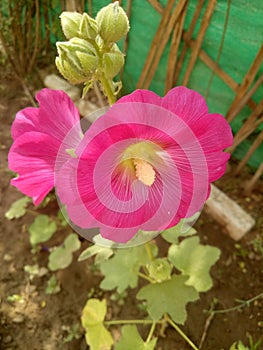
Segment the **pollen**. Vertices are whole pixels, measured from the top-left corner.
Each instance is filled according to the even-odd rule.
[[[133,161],[136,171],[136,175],[137,179],[141,181],[144,184],[148,186],[150,186],[154,183],[155,179],[155,171],[151,165],[147,162],[143,160],[139,159],[133,159]]]

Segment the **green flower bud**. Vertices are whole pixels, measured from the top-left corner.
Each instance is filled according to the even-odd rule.
[[[60,16],[61,20],[61,24],[62,28],[64,34],[67,39],[70,39],[74,37],[78,37],[79,35],[79,30],[82,18],[82,16],[80,13],[74,12],[62,12],[62,14]]]
[[[79,36],[80,37],[84,39],[90,39],[94,40],[96,38],[98,31],[97,25],[96,21],[87,14],[85,13],[83,13],[80,25]]]
[[[59,56],[57,57],[55,62],[57,67],[60,72],[70,83],[75,84],[82,83],[88,80],[90,80],[98,65],[98,58],[96,54],[96,50],[94,48],[90,43],[83,39],[78,38],[74,38],[67,42],[58,42],[57,47]]]
[[[101,9],[98,13],[96,17],[96,21],[98,25],[98,31],[100,36],[106,43],[110,43],[115,42],[119,40],[126,35],[129,30],[129,23],[128,18],[124,10],[119,6],[119,2],[117,1]]]
[[[107,78],[111,79],[117,75],[121,69],[124,64],[124,56],[117,46],[117,44],[114,44],[111,50],[103,55],[102,65],[102,69],[104,73]]]

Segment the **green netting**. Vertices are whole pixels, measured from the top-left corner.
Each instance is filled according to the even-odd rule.
[[[231,0],[229,19],[222,52],[220,57],[219,64],[239,85],[253,61],[262,43],[263,31],[263,0]],[[123,79],[123,94],[131,93],[135,88],[140,76],[151,44],[161,19],[160,15],[150,4],[147,0],[132,0],[131,21],[131,29],[129,35],[129,43]],[[198,58],[187,86],[196,90],[206,97],[210,111],[224,114],[225,115],[235,96],[234,92],[215,74],[208,92],[208,86],[212,71]],[[202,49],[215,61],[218,54],[224,26],[228,2],[227,0],[219,0],[217,4],[210,24],[202,44]],[[163,54],[150,87],[150,89],[163,96],[167,69],[167,64],[169,52],[169,42]],[[61,11],[61,2],[57,0],[51,0],[49,23],[51,30],[51,43],[64,39],[59,29],[59,21],[58,17]],[[233,121],[231,125],[235,134],[251,112],[249,108],[245,107]],[[234,154],[237,158],[242,159],[258,133],[254,133],[251,137],[240,145]],[[192,19],[198,0],[190,0],[184,27],[187,31]],[[250,167],[257,168],[262,160],[263,146],[262,144],[249,161]],[[92,15],[95,16],[99,9],[108,4],[110,0],[92,0]],[[189,49],[177,84],[180,86],[190,55]],[[253,98],[257,103],[263,97],[263,85],[254,94]],[[204,6],[193,35],[196,38],[205,8]],[[123,0],[123,8],[127,7],[127,0]],[[263,72],[262,66],[255,79]],[[161,0],[161,4],[165,6],[167,0]],[[85,1],[86,6],[85,10],[88,11],[88,1]],[[46,25],[42,20],[43,32]],[[261,125],[258,130],[263,128]]]

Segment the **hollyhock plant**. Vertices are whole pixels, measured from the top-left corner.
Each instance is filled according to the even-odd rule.
[[[9,152],[8,160],[10,169],[19,174],[18,177],[11,180],[11,184],[18,188],[21,192],[33,198],[34,204],[38,205],[52,189],[54,186],[54,170],[57,154],[65,137],[73,127],[73,130],[70,144],[63,143],[64,147],[60,154],[64,156],[63,162],[67,160],[71,156],[65,150],[76,147],[80,140],[81,134],[81,130],[79,124],[80,117],[77,109],[66,93],[48,89],[43,89],[35,96],[39,104],[39,108],[34,108],[28,107],[18,112],[12,127],[11,132],[14,142]]]
[[[92,124],[75,150],[75,157],[56,169],[56,186],[58,197],[66,207],[68,215],[72,222],[83,229],[99,227],[102,237],[117,242],[124,243],[132,239],[139,230],[150,231],[161,231],[174,226],[183,218],[188,218],[202,208],[209,194],[211,182],[216,180],[224,174],[229,154],[222,151],[232,144],[232,135],[230,127],[221,114],[209,114],[204,98],[196,92],[184,87],[175,87],[163,99],[151,91],[139,90],[122,98],[103,115]],[[56,162],[61,165],[60,151]],[[89,230],[83,235],[89,239]],[[70,142],[66,136],[65,143]],[[66,148],[62,143],[62,149]]]

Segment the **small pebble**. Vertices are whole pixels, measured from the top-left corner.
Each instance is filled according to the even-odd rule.
[[[13,320],[14,323],[23,323],[25,319],[23,315],[18,315],[14,317]]]
[[[13,260],[13,257],[11,255],[7,254],[5,254],[3,258],[3,259],[5,262],[9,262]]]

